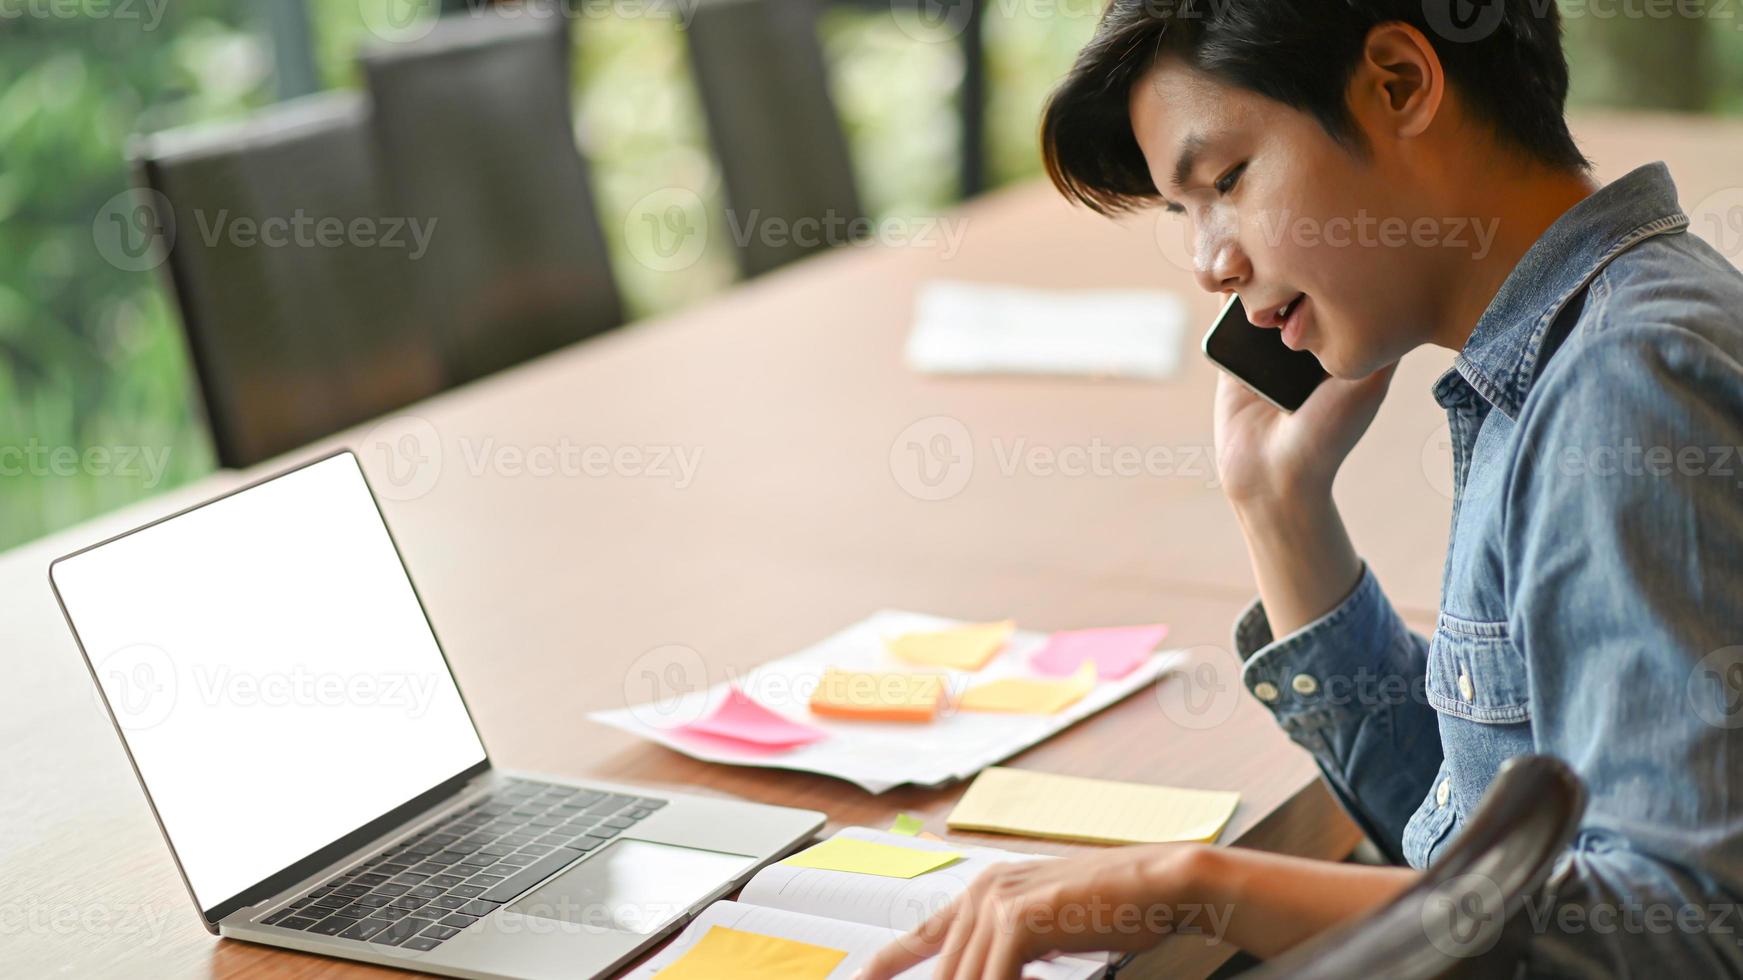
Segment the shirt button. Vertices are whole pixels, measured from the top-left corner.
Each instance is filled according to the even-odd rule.
[[[1438,787],[1436,791],[1436,796],[1437,808],[1444,808],[1450,800],[1450,779],[1444,779]]]
[[[1275,702],[1279,697],[1280,693],[1276,685],[1267,681],[1262,681],[1254,685],[1253,692],[1261,701],[1268,703]]]
[[[1304,674],[1298,674],[1292,679],[1291,686],[1296,693],[1306,696],[1314,694],[1319,688],[1316,679],[1310,675]]]
[[[1461,672],[1457,680],[1457,685],[1460,693],[1464,700],[1471,701],[1474,697],[1474,686],[1468,673]]]

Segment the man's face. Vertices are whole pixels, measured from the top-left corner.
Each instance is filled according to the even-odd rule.
[[[1282,330],[1286,345],[1312,351],[1331,375],[1359,379],[1392,362],[1428,338],[1437,294],[1435,250],[1397,239],[1397,232],[1424,215],[1429,202],[1402,162],[1379,144],[1365,160],[1331,138],[1314,117],[1253,92],[1229,86],[1173,57],[1165,57],[1133,86],[1129,107],[1134,134],[1167,208],[1186,224],[1199,283],[1207,291],[1238,294],[1255,324]]]

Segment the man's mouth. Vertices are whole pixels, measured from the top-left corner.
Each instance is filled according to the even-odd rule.
[[[1282,322],[1281,339],[1285,346],[1293,350],[1302,350],[1307,318],[1307,298],[1302,294],[1285,306],[1280,312]]]
[[[1306,297],[1303,292],[1281,305],[1252,311],[1251,320],[1256,326],[1271,328],[1282,328],[1289,317]]]

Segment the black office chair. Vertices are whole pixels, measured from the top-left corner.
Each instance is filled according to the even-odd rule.
[[[1505,763],[1456,839],[1416,885],[1389,904],[1360,921],[1317,938],[1245,974],[1251,980],[1346,980],[1353,977],[1385,977],[1391,980],[1421,980],[1444,977],[1506,977],[1517,972],[1527,923],[1517,913],[1542,885],[1577,830],[1587,800],[1583,784],[1566,764],[1549,756],[1523,756]]]
[[[710,140],[721,169],[727,205],[737,227],[752,232],[747,236],[726,235],[743,276],[759,275],[845,239],[851,223],[863,216],[846,140],[831,97],[817,29],[818,6],[815,0],[700,0],[687,31],[688,50]],[[790,234],[765,237],[760,231],[773,223],[784,231],[806,218],[828,223],[814,239],[803,225],[799,242]]]
[[[374,131],[386,202],[399,213],[437,221],[428,252],[418,263],[419,309],[442,339],[447,377],[454,383],[470,380],[616,327],[625,317],[598,219],[587,165],[578,152],[572,127],[570,17],[530,8],[517,16],[459,14],[439,19],[430,34],[413,42],[376,44],[360,57],[375,116]]]
[[[443,383],[439,355],[407,305],[410,248],[388,248],[346,232],[333,236],[335,219],[348,229],[364,218],[378,235],[388,232],[377,191],[366,103],[355,94],[339,93],[281,103],[238,123],[173,130],[136,139],[129,153],[139,182],[162,196],[175,232],[165,266],[185,332],[219,463],[232,468],[249,465],[439,391]]]

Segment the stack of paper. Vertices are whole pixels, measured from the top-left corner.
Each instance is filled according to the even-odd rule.
[[[946,822],[951,829],[1010,834],[1094,843],[1115,844],[1214,841],[1232,815],[1239,798],[1239,793],[1183,789],[1084,778],[996,767],[983,771],[966,791]]]
[[[965,623],[917,613],[884,610],[804,650],[766,664],[744,675],[654,706],[637,706],[593,713],[589,717],[706,761],[810,771],[848,780],[875,794],[903,784],[937,786],[967,777],[1038,742],[1145,687],[1181,660],[1183,654],[1166,652],[1147,657],[1122,678],[1102,681],[1054,715],[956,710],[953,706],[969,689],[1009,679],[1041,680],[1029,663],[1048,641],[1043,635],[1017,630],[983,669],[976,671],[941,669],[945,705],[932,723],[916,724],[820,717],[810,711],[810,700],[829,669],[862,672],[912,671],[914,665],[891,654],[889,641],[915,633],[949,630]],[[661,720],[709,718],[724,703],[733,687],[782,720],[829,736],[772,750],[766,734],[762,744],[699,735]]]
[[[916,320],[907,344],[907,362],[916,371],[952,374],[985,373],[1109,376],[1163,380],[1176,373],[1186,318],[1184,305],[1171,293],[1149,290],[1091,290],[1047,291],[1020,287],[937,280],[922,287],[917,298]]]

